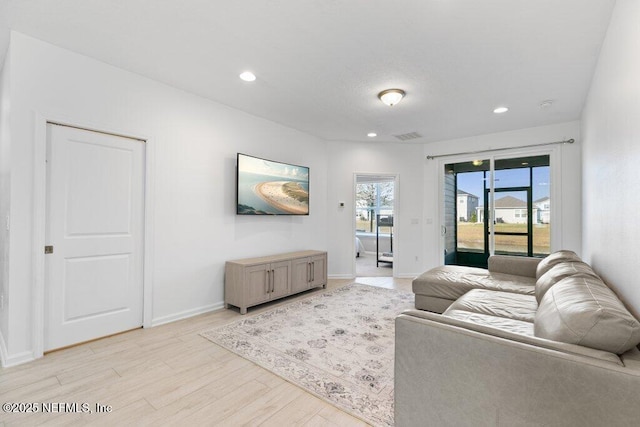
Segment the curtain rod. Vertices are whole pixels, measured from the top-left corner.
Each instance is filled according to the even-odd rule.
[[[431,160],[442,157],[473,154],[477,154],[509,150],[521,148],[525,148],[545,146],[559,144],[572,144],[576,141],[573,139],[569,139],[567,140],[557,141],[553,142],[536,144],[527,145],[516,147],[501,148],[473,151],[454,153],[449,154],[433,155],[434,156],[428,155],[426,157],[427,160]]]

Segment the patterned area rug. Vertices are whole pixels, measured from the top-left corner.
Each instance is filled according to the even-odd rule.
[[[394,318],[404,310],[414,307],[414,294],[354,283],[344,287],[319,294],[255,316],[245,318],[225,326],[203,332],[203,336],[245,358],[250,360],[336,406],[375,426],[389,426],[393,424]]]

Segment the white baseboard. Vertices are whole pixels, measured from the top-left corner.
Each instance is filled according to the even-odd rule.
[[[355,276],[348,274],[337,274],[335,275],[328,275],[328,278],[331,279],[355,279]]]
[[[176,321],[185,319],[202,314],[218,310],[224,308],[224,302],[219,302],[213,304],[193,309],[187,310],[177,313],[152,319],[151,323],[151,327],[153,327],[169,323]]]
[[[355,279],[355,276],[346,274],[338,274],[334,275],[328,275],[329,280],[330,279]],[[418,273],[414,274],[401,274],[393,276],[396,278],[401,278],[411,279],[415,278],[421,274],[422,273]]]
[[[9,355],[8,352],[5,340],[1,332],[0,333],[0,363],[3,368],[7,368],[29,362],[35,360],[33,353],[29,351],[22,352],[15,355]]]
[[[395,276],[396,278],[400,278],[413,279],[420,275],[422,273],[419,273],[415,274],[400,274]]]

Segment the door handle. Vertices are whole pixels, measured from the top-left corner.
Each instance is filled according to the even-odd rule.
[[[445,236],[446,234],[446,226],[441,226],[441,236]]]

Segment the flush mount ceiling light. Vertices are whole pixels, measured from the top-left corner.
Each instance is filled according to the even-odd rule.
[[[373,138],[377,136],[377,133],[373,132],[371,132],[367,134],[368,137]]]
[[[385,104],[389,106],[392,106],[396,104],[401,101],[406,94],[403,90],[399,89],[388,89],[383,91],[378,94],[378,98]]]
[[[498,107],[493,110],[493,112],[496,114],[501,114],[506,112],[510,110],[509,109],[508,107]]]
[[[252,82],[256,80],[256,76],[251,72],[249,71],[245,71],[239,75],[240,79],[247,82]]]

